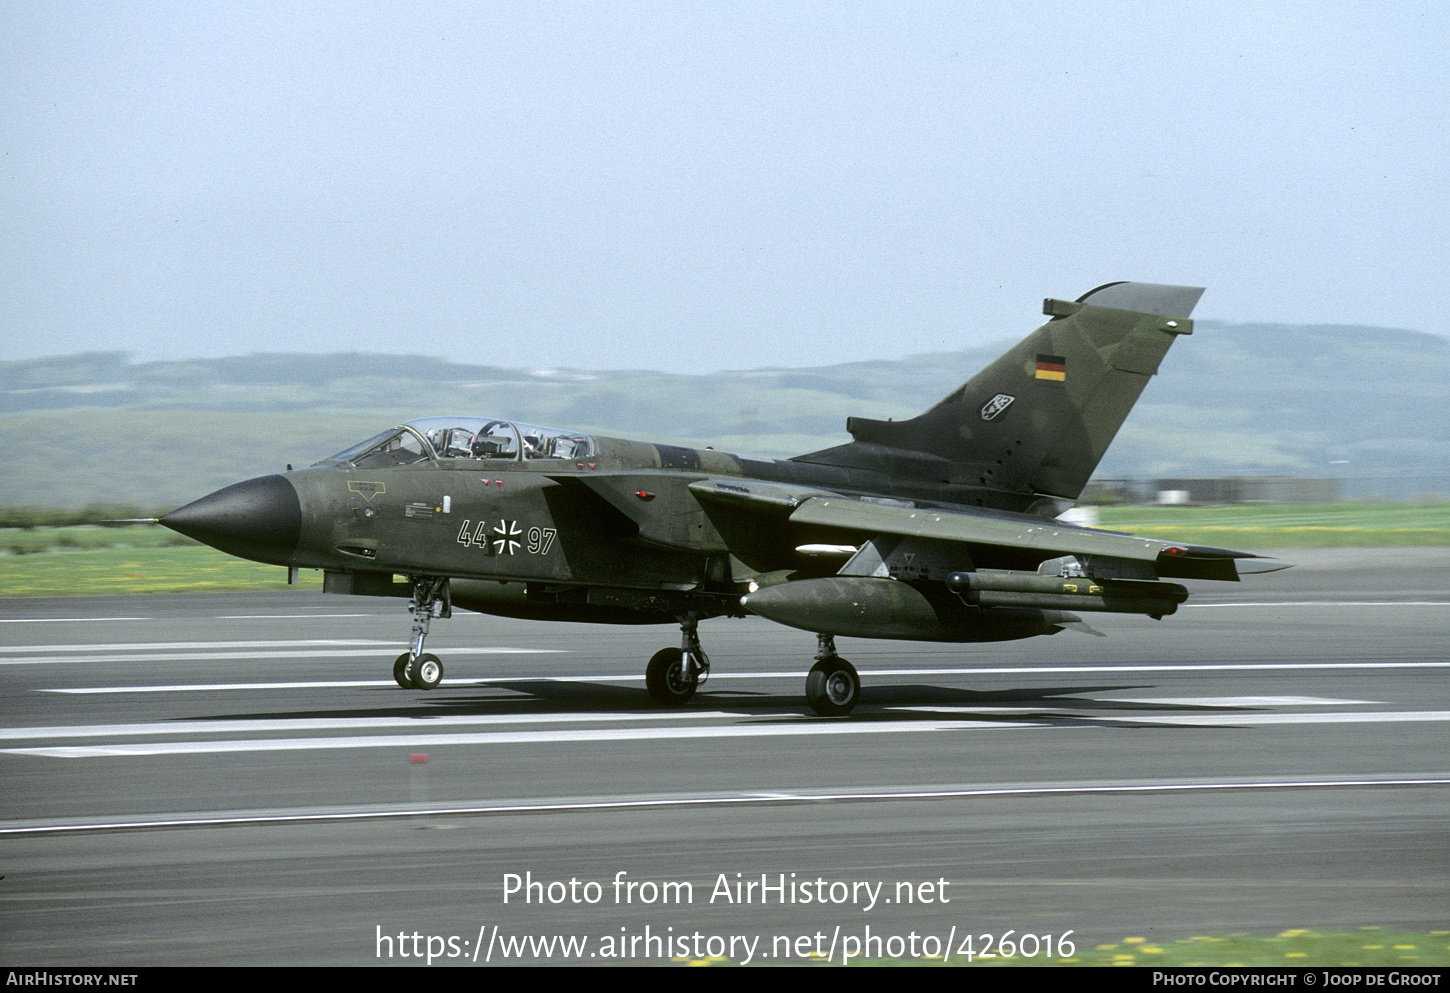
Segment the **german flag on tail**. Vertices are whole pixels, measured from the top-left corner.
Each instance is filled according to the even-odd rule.
[[[1039,380],[1046,380],[1064,382],[1066,377],[1065,363],[1066,359],[1062,356],[1043,354],[1039,353],[1036,357],[1036,363],[1035,378]]]

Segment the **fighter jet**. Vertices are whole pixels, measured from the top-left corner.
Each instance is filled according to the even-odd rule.
[[[325,592],[410,598],[411,643],[393,664],[393,678],[405,689],[430,690],[440,685],[444,664],[424,647],[431,623],[458,608],[517,618],[627,624],[678,623],[682,642],[655,653],[646,666],[647,691],[662,706],[685,705],[711,670],[697,627],[702,618],[757,616],[817,634],[817,651],[804,688],[811,709],[824,716],[847,715],[859,702],[861,677],[836,651],[835,636],[958,642],[1022,639],[1076,628],[1096,635],[1075,612],[1120,612],[1164,618],[1188,598],[1188,589],[1167,579],[1237,580],[1242,573],[1284,567],[1250,554],[1073,526],[1056,518],[1072,505],[1171,344],[1187,333],[1202,288],[1117,281],[1070,301],[1047,299],[1047,322],[926,412],[902,421],[847,418],[848,443],[782,461],[626,440],[484,416],[428,417],[399,425],[307,468],[240,482],[166,514],[159,523],[233,555],[290,569],[323,569]]]

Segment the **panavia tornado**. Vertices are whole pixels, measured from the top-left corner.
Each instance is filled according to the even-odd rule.
[[[700,619],[754,615],[817,634],[817,650],[804,687],[812,710],[827,717],[848,714],[861,696],[858,672],[836,652],[835,636],[963,642],[1014,640],[1075,628],[1093,633],[1076,611],[1169,616],[1189,595],[1175,579],[1229,580],[1285,566],[1247,553],[1074,526],[1055,519],[1074,502],[1171,344],[1186,333],[1202,288],[1117,281],[1070,301],[1047,299],[1045,324],[926,412],[901,422],[848,417],[849,442],[784,461],[619,439],[483,416],[428,417],[400,425],[307,468],[243,481],[168,513],[159,523],[233,555],[295,569],[321,569],[328,593],[407,597],[413,620],[410,648],[393,663],[393,676],[404,689],[433,690],[444,676],[441,659],[424,651],[430,622],[458,608],[525,619],[680,626],[680,646],[662,648],[646,665],[646,688],[660,705],[685,705],[711,670],[697,630]]]

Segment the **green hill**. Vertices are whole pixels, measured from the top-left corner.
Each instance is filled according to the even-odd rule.
[[[0,457],[8,470],[0,482],[0,505],[82,506],[90,503],[173,506],[240,479],[314,462],[402,420],[439,413],[475,413],[684,445],[781,458],[845,441],[846,416],[906,417],[925,409],[1001,352],[1004,345],[810,369],[765,369],[692,376],[647,372],[506,369],[417,356],[259,354],[219,359],[132,363],[124,353],[97,353],[0,364]],[[1372,328],[1204,323],[1175,347],[1099,469],[1102,476],[1139,477],[1274,473],[1306,476],[1450,476],[1450,342],[1428,333]]]

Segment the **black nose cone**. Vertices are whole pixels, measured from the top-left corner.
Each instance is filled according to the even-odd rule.
[[[286,564],[297,548],[300,539],[302,518],[299,498],[291,482],[281,475],[270,475],[231,485],[165,515],[158,521],[163,525],[232,555],[273,564]]]

